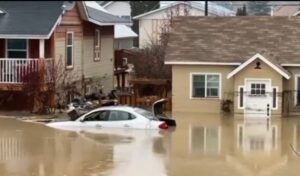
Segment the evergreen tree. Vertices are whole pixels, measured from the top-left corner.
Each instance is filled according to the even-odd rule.
[[[148,12],[156,9],[159,8],[159,1],[130,1],[131,11],[131,15],[132,17]],[[139,25],[138,20],[133,20],[133,24],[132,28],[134,32],[139,33]],[[135,39],[134,40],[134,46],[138,46],[138,38],[137,38]]]
[[[247,12],[245,4],[244,4],[242,8],[238,8],[236,14],[236,16],[247,16],[248,15]]]
[[[271,11],[271,7],[268,5],[269,1],[249,1],[248,3],[248,7],[249,11],[252,15],[261,16],[269,16]]]

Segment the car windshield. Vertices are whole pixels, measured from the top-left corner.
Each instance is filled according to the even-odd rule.
[[[134,108],[134,111],[139,114],[149,119],[154,120],[158,120],[157,117],[154,116],[153,113],[147,110],[139,108]]]

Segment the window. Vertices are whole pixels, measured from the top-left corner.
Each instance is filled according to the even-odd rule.
[[[239,87],[239,107],[241,108],[245,107],[243,106],[244,102],[244,88],[243,87]]]
[[[84,121],[105,121],[107,120],[108,112],[109,111],[96,111],[98,112],[94,112],[92,113],[87,115],[84,119]]]
[[[66,43],[66,66],[69,67],[73,67],[73,43],[74,41],[73,36],[73,32],[67,32]]]
[[[296,81],[295,90],[296,88],[295,102],[296,106],[300,106],[300,75],[296,75],[295,78],[296,78],[295,83]]]
[[[272,92],[273,96],[272,106],[275,110],[277,107],[277,88],[273,88],[273,94]]]
[[[111,121],[119,121],[130,120],[135,119],[135,116],[127,112],[123,111],[110,111],[108,120]]]
[[[193,74],[192,77],[192,97],[197,98],[207,98],[205,97],[211,98],[215,98],[220,97],[220,75],[218,74]]]
[[[100,30],[96,29],[95,32],[95,37],[94,41],[95,41],[94,58],[94,61],[99,61],[100,59],[101,42],[100,34]]]
[[[265,84],[259,84],[261,83],[256,84],[252,83],[254,84],[251,84],[251,95],[265,95],[266,92],[265,91],[266,87],[265,89]]]
[[[7,39],[7,57],[10,58],[27,58],[28,51],[27,40],[25,39]]]
[[[135,108],[134,111],[139,114],[142,115],[142,116],[152,120],[158,120],[153,114],[153,113],[144,109],[139,108]]]

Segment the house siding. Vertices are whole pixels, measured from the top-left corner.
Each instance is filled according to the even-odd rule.
[[[250,78],[260,78],[271,79],[271,87],[278,87],[278,92],[281,93],[283,89],[283,82],[284,78],[278,73],[266,64],[261,63],[261,70],[252,69],[257,65],[253,62],[239,72],[233,77],[227,80],[227,75],[237,67],[235,66],[196,66],[174,65],[172,67],[172,80],[173,78],[172,87],[173,95],[172,99],[173,107],[173,111],[178,112],[190,112],[213,113],[221,113],[221,100],[227,100],[225,99],[233,100],[233,110],[235,114],[244,113],[244,109],[239,109],[238,98],[239,86],[245,86],[245,79]],[[191,73],[198,73],[221,73],[221,99],[191,99],[190,96],[191,87],[190,76]],[[282,111],[282,96],[277,96],[278,100],[278,107],[276,110],[272,110],[270,114],[277,115],[281,115]],[[287,81],[289,85],[286,87],[294,86],[294,80],[291,76],[290,80]],[[296,72],[300,74],[300,69],[295,69],[295,73]]]
[[[62,59],[64,65],[66,62],[66,32],[74,32],[73,64],[73,68],[69,70],[74,76],[74,80],[79,81],[84,75],[84,78],[95,78],[102,77],[101,83],[104,87],[104,93],[106,93],[113,89],[113,59],[114,55],[113,51],[114,43],[114,27],[112,26],[99,27],[96,25],[91,23],[85,22],[80,19],[79,12],[76,7],[72,10],[67,12],[64,16],[60,25],[56,28],[55,33],[55,59]],[[100,50],[101,56],[100,61],[94,61],[94,37],[96,28],[100,29],[101,51]],[[78,87],[82,88],[83,84]]]
[[[123,39],[115,39],[114,43],[114,47],[116,50],[119,49],[129,49],[133,47],[133,38],[125,38]]]
[[[284,98],[284,105],[285,110],[289,110],[290,112],[295,110],[296,104],[295,106],[296,90],[296,85],[295,78],[296,80],[296,75],[300,75],[300,67],[285,67],[291,74],[292,75],[290,79],[288,80],[285,79],[283,82],[283,90],[286,92],[283,94]]]
[[[226,75],[231,72],[235,68],[232,66],[199,66],[177,65],[172,65],[172,89],[173,93],[172,98],[172,106],[174,112],[191,112],[214,113],[221,113],[221,99],[190,99],[190,92],[191,88],[190,77],[190,73],[194,72],[217,73],[221,73],[221,93],[222,99],[227,98],[227,93],[232,91],[234,88],[234,80],[232,79],[227,80]]]
[[[101,84],[104,86],[103,91],[106,93],[113,89],[113,69],[114,64],[113,60],[114,56],[114,26],[101,27],[97,27],[92,24],[87,24],[84,26],[83,47],[83,63],[84,61],[83,73],[85,78],[101,78]],[[96,28],[100,30],[100,44],[101,48],[100,53],[100,61],[94,61],[94,40],[95,40],[94,36]]]

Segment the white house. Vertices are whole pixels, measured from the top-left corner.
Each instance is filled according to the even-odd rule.
[[[129,2],[130,1],[109,1],[109,2],[102,5],[102,6],[95,2],[96,1],[91,1],[87,3],[89,4],[95,8],[101,9],[101,10],[122,18],[128,19],[128,21],[131,21],[131,8]],[[115,25],[115,37],[114,46],[115,50],[132,48],[133,46],[133,39],[139,36],[132,30],[130,26],[124,25]]]
[[[161,29],[166,22],[170,19],[170,16],[205,16],[205,5],[204,1],[160,1],[160,8],[137,16],[133,17],[133,20],[139,20],[139,48],[144,47],[151,42],[157,42],[161,33]],[[224,7],[215,4],[211,2],[208,2],[208,16],[234,16],[236,13]]]

